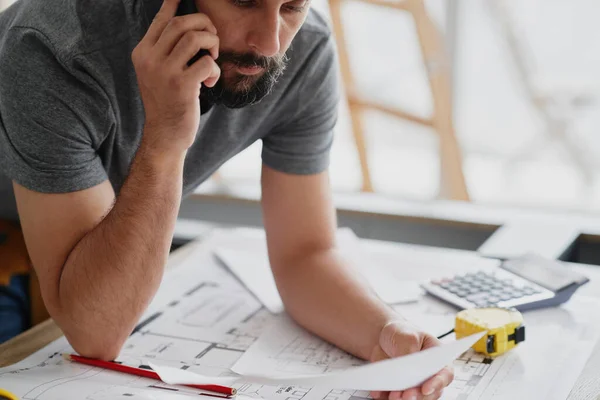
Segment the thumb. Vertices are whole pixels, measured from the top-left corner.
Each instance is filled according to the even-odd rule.
[[[373,350],[371,354],[370,360],[371,362],[375,362],[390,358],[387,354],[381,347],[380,345],[376,345]]]
[[[440,340],[433,336],[426,334],[423,339],[422,350],[429,348],[434,347],[441,345],[442,342]]]
[[[389,357],[398,357],[420,351],[422,347],[423,335],[419,333],[419,331],[405,322],[396,322],[386,325],[381,331],[379,344],[383,352]]]

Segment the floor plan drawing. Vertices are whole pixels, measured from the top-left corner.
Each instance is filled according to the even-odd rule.
[[[356,364],[361,364],[361,362],[354,363],[355,358],[330,344],[310,337],[298,337],[283,348],[276,358],[280,363],[281,370],[284,372],[301,373],[323,373],[331,371],[337,365],[350,366]]]

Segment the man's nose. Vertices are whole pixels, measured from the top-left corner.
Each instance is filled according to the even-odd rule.
[[[272,57],[278,54],[280,50],[280,42],[279,38],[280,30],[280,19],[279,10],[271,10],[269,9],[262,13],[259,18],[255,21],[254,28],[249,34],[248,39],[248,44],[259,54],[266,57]]]

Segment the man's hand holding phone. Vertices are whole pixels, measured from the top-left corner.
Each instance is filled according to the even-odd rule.
[[[199,95],[202,84],[212,88],[220,77],[220,69],[215,61],[219,54],[219,40],[216,29],[208,17],[199,13],[178,16],[177,11],[180,0],[165,0],[144,37],[132,52],[132,60],[135,69],[146,116],[143,143],[147,150],[154,150],[163,153],[171,151],[184,152],[193,144],[200,120],[200,112]],[[189,66],[188,63],[197,53],[204,49],[210,53]]]

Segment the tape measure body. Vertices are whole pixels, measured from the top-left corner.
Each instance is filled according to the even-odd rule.
[[[492,307],[488,308],[474,308],[461,311],[456,315],[455,324],[455,334],[458,339],[483,331],[488,333],[472,346],[475,351],[493,357],[504,353],[513,348],[519,343],[525,340],[525,327],[523,324],[523,318],[520,312],[515,309],[509,309],[503,308]]]
[[[11,400],[18,400],[18,397],[15,395],[5,390],[0,388],[0,400],[6,400],[4,399]]]

